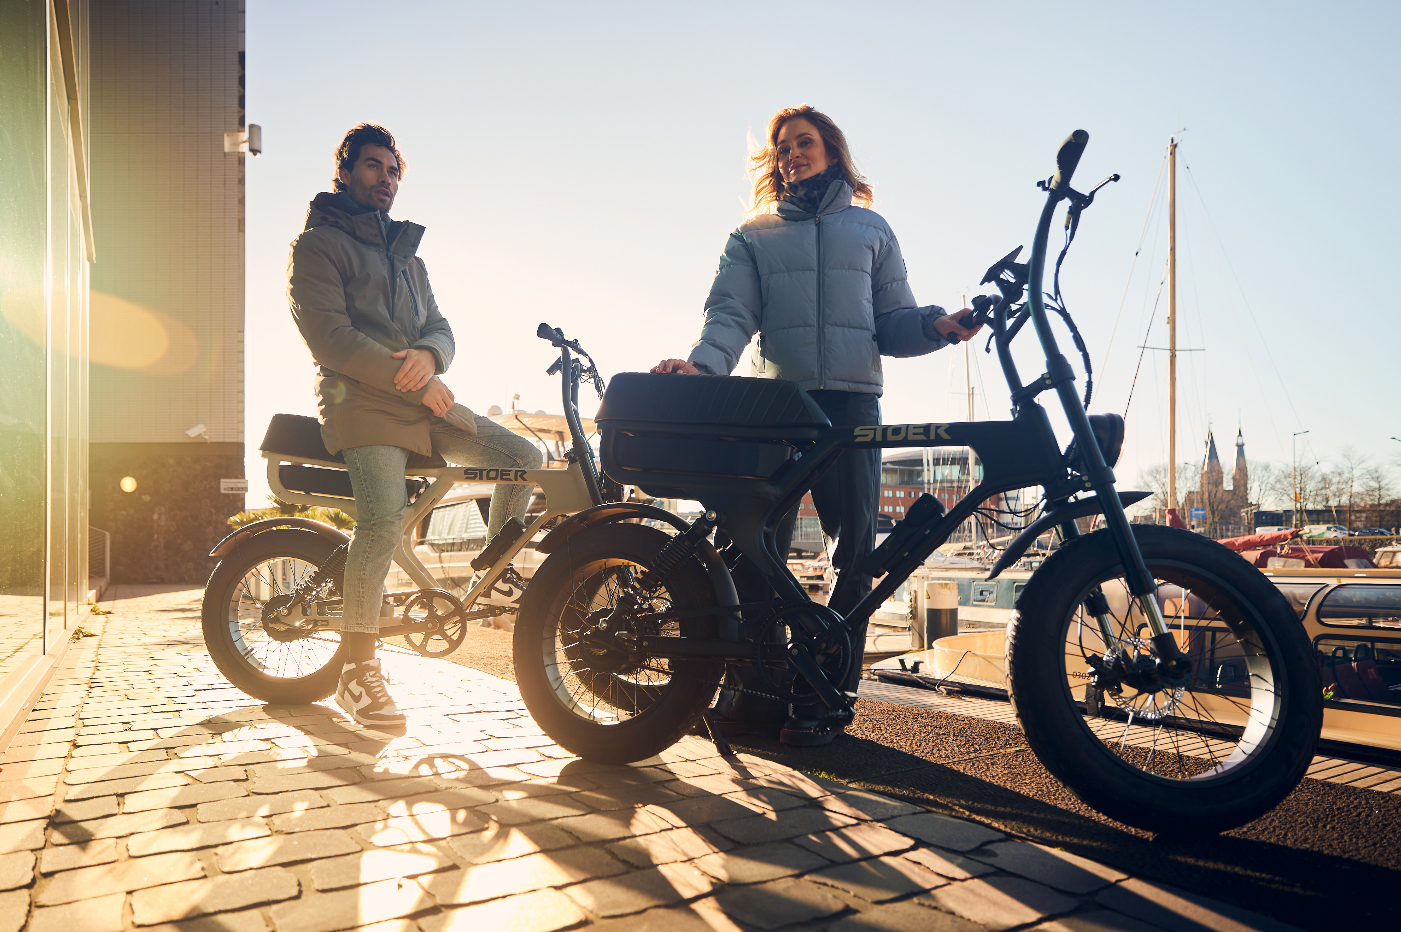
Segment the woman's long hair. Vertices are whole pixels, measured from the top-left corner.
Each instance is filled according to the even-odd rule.
[[[777,138],[786,122],[796,118],[804,118],[816,127],[822,139],[829,161],[839,165],[845,180],[853,189],[855,201],[862,206],[869,206],[873,198],[873,191],[867,179],[856,170],[844,134],[831,118],[807,104],[781,109],[769,121],[764,146],[752,149],[749,159],[750,172],[753,179],[753,201],[750,213],[759,214],[771,209],[784,196],[785,184],[780,171],[777,149]]]

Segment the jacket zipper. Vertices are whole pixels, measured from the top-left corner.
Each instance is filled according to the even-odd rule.
[[[817,273],[818,277],[816,296],[817,345],[819,360],[818,383],[818,389],[825,389],[825,335],[823,299],[823,291],[824,277],[822,257],[822,238],[820,222],[820,215],[814,217],[817,242]]]
[[[402,276],[412,303],[416,322],[420,316],[420,309],[417,300],[407,273],[407,267],[402,267],[399,274]]]

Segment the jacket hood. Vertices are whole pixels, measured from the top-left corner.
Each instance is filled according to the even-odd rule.
[[[376,211],[371,210],[360,214],[353,215],[346,211],[338,195],[331,192],[320,192],[310,203],[304,226],[304,232],[317,227],[333,227],[364,244],[384,249],[386,245],[383,232]],[[412,222],[390,221],[390,236],[394,254],[403,257],[414,255],[425,228]]]
[[[806,220],[818,215],[827,215],[850,207],[854,194],[852,187],[844,180],[837,180],[832,182],[821,200],[816,214],[800,209],[790,201],[779,201],[776,212],[783,220]]]

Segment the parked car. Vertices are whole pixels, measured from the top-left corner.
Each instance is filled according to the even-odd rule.
[[[1366,537],[1375,537],[1392,536],[1390,531],[1384,528],[1362,528],[1352,532],[1353,536]]]

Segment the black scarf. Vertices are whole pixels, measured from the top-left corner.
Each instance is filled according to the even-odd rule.
[[[803,180],[795,182],[784,182],[782,192],[779,199],[789,203],[803,212],[816,214],[825,195],[832,182],[846,179],[839,163],[834,163],[822,171]]]

